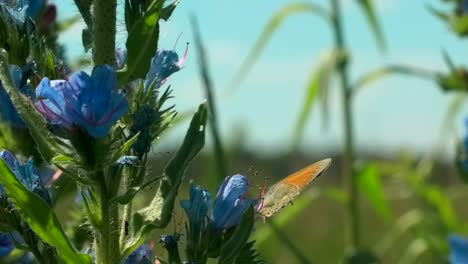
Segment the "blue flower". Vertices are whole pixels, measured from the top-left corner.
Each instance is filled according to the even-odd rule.
[[[25,128],[25,124],[19,115],[11,101],[11,100],[5,89],[0,82],[0,116],[2,121],[7,123],[13,127],[18,128]],[[33,88],[23,80],[23,72],[21,68],[15,65],[10,65],[10,75],[15,86],[17,88],[25,95],[33,99],[35,98]]]
[[[161,87],[165,83],[169,76],[176,72],[180,70],[183,63],[187,55],[188,47],[187,47],[183,57],[179,61],[179,56],[175,51],[169,50],[158,49],[155,56],[152,59],[150,69],[146,76],[146,79],[144,85],[146,89],[152,88],[153,89],[157,89]]]
[[[124,94],[116,90],[117,83],[116,74],[113,68],[107,65],[97,66],[93,69],[91,76],[81,71],[73,74],[67,81],[63,80],[55,80],[51,81],[47,78],[43,79],[35,91],[39,99],[36,105],[37,109],[48,119],[51,124],[64,126],[70,128],[76,125],[83,128],[92,136],[96,138],[101,138],[106,136],[112,126],[128,109],[128,103]]]
[[[179,201],[184,210],[190,222],[196,225],[200,225],[207,216],[211,201],[211,194],[206,190],[199,186],[193,187],[195,186],[190,182],[190,187],[189,200],[185,200]]]
[[[248,189],[248,181],[246,177],[238,174],[227,178],[226,178],[218,189],[211,214],[211,223],[215,230],[219,231],[230,228],[238,224],[241,218],[244,213],[254,201],[254,200],[245,197]]]
[[[0,157],[7,165],[12,172],[21,183],[28,189],[36,194],[40,197],[46,202],[50,205],[51,203],[51,198],[49,193],[47,189],[42,182],[40,177],[35,173],[34,163],[32,159],[29,159],[27,163],[19,162],[13,154],[6,150],[0,151]],[[3,187],[2,189],[0,185],[0,190],[3,191]]]
[[[146,263],[150,264],[152,263],[153,255],[153,251],[152,246],[150,246],[146,244],[143,244],[140,246],[131,254],[124,260],[123,264],[146,264]]]
[[[0,233],[0,257],[3,257],[8,256],[15,247],[14,243],[11,237],[8,233]]]
[[[468,263],[468,238],[457,235],[450,235],[449,238],[449,242],[451,251],[449,256],[450,262],[452,264],[464,264]]]

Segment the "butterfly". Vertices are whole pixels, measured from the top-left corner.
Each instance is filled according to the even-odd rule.
[[[270,187],[264,196],[258,211],[264,217],[268,218],[274,215],[282,208],[293,201],[310,183],[330,167],[332,160],[328,158],[312,164],[286,177]]]

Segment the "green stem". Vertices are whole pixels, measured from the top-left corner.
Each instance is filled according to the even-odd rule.
[[[94,0],[93,9],[93,35],[94,39],[93,48],[93,59],[95,65],[101,65],[106,64],[114,66],[115,62],[115,46],[116,24],[116,14],[117,0]]]
[[[352,93],[350,85],[347,59],[339,62],[338,68],[341,84],[343,99],[344,131],[345,143],[343,152],[344,154],[342,167],[343,187],[349,192],[348,212],[347,227],[349,234],[349,243],[352,249],[359,247],[360,243],[359,206],[359,195],[356,182],[354,178],[353,164],[355,157],[353,134],[352,105]],[[335,48],[340,52],[346,52],[347,49],[345,41],[341,18],[342,18],[341,9],[339,0],[331,0],[333,15],[333,24],[335,40]]]
[[[119,224],[118,205],[114,202],[111,201],[113,194],[107,190],[106,186],[101,183],[100,196],[100,201],[101,221],[98,232],[99,233],[95,240],[96,244],[96,264],[116,264],[120,263]]]

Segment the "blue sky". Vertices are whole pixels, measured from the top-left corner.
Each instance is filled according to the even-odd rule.
[[[217,90],[217,101],[224,140],[234,137],[238,127],[243,127],[247,136],[246,147],[263,151],[287,150],[309,76],[317,65],[322,54],[332,47],[332,37],[328,26],[319,18],[306,14],[302,14],[291,17],[279,29],[257,63],[236,93],[228,95],[226,90],[231,79],[272,14],[290,1],[255,0],[219,1],[212,0],[196,1],[182,0],[169,22],[162,24],[160,47],[172,48],[178,35],[182,33],[177,49],[181,54],[185,47],[183,42],[193,42],[189,18],[191,14],[197,15],[209,58],[212,76]],[[378,66],[393,63],[401,63],[423,67],[432,70],[445,70],[447,66],[442,62],[441,49],[446,49],[457,63],[462,64],[466,58],[467,43],[453,36],[444,24],[429,13],[426,6],[430,5],[448,8],[439,1],[377,0],[378,11],[387,39],[389,50],[385,56],[379,53],[363,15],[352,0],[343,0],[346,25],[346,36],[352,51],[352,77],[355,81],[360,75]],[[419,151],[430,151],[438,140],[442,119],[447,109],[451,96],[442,93],[434,83],[407,77],[393,77],[370,86],[357,95],[354,106],[356,140],[360,149],[396,151],[402,149],[413,149]],[[331,92],[331,116],[329,129],[323,129],[318,106],[314,110],[301,145],[304,150],[324,151],[341,145],[342,139],[340,98],[336,81]],[[170,79],[178,109],[182,111],[194,109],[204,98],[198,72],[195,50],[191,47],[184,69]],[[72,58],[82,54],[81,37],[82,22],[70,29],[59,40],[69,48],[68,55]],[[77,14],[71,0],[60,0],[58,6],[61,18]],[[119,22],[118,44],[123,47],[125,40],[123,22]],[[181,139],[184,125],[166,140],[171,142]],[[454,136],[462,134],[463,114],[468,115],[467,107],[457,119],[460,125]],[[317,0],[316,2],[328,7],[328,1]],[[446,148],[449,154],[453,148]]]

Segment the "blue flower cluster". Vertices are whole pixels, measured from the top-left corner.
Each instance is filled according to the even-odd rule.
[[[248,179],[244,176],[238,174],[233,176],[227,177],[219,187],[214,202],[210,217],[210,224],[214,231],[219,232],[230,228],[236,226],[247,209],[256,202],[255,200],[245,197],[249,186]],[[187,216],[191,223],[201,223],[204,218],[208,216],[208,212],[211,202],[211,194],[200,186],[194,187],[191,183],[190,188],[189,200],[185,200],[181,201],[181,205],[184,209]]]

